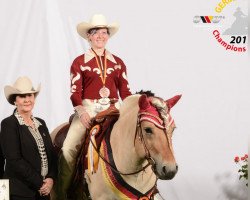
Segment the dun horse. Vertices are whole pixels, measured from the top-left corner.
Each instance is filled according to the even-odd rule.
[[[175,125],[170,113],[170,109],[174,106],[181,96],[177,96],[165,101],[161,98],[150,96],[136,94],[125,99],[120,109],[120,115],[108,137],[104,138],[99,149],[99,158],[98,167],[95,173],[90,173],[87,169],[85,172],[85,178],[88,184],[89,194],[93,200],[118,200],[123,199],[134,200],[139,199],[143,200],[152,199],[158,199],[153,197],[157,192],[156,183],[158,178],[165,180],[172,179],[177,172],[178,166],[174,157],[172,145],[172,136]],[[91,140],[89,144],[93,144]]]

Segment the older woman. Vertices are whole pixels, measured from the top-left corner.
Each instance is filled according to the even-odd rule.
[[[44,121],[40,118],[36,118],[31,114],[34,106],[36,97],[40,90],[40,86],[35,90],[29,77],[19,77],[12,86],[5,86],[4,91],[8,102],[16,107],[12,115],[2,120],[1,125],[0,139],[2,152],[6,163],[3,177],[10,180],[10,200],[45,200],[49,199],[50,190],[52,189],[55,177],[57,172],[56,157],[53,148],[48,129]]]
[[[124,99],[131,94],[127,79],[126,66],[120,58],[112,54],[106,49],[106,45],[110,37],[114,35],[118,30],[119,27],[117,23],[108,24],[105,17],[99,14],[96,14],[91,18],[89,22],[82,22],[77,26],[77,30],[81,37],[82,37],[89,42],[91,48],[84,54],[77,57],[73,62],[71,68],[71,100],[77,114],[74,118],[62,148],[62,153],[60,157],[59,168],[59,173],[57,189],[57,195],[60,195],[59,200],[66,199],[66,192],[70,184],[77,154],[83,137],[84,137],[86,129],[90,127],[91,119],[98,113],[108,108],[110,104],[110,99]],[[116,103],[116,107],[119,108],[119,103]]]
[[[1,148],[0,146],[0,179],[4,178],[3,177],[4,171],[4,162],[5,164],[4,159]]]

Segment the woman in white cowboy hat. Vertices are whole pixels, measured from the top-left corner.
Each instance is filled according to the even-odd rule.
[[[35,99],[40,90],[40,85],[36,90],[32,85],[31,80],[27,77],[19,77],[14,84],[5,86],[4,90],[7,101],[12,105],[16,106],[14,113],[10,116],[1,121],[1,126],[0,139],[3,156],[6,161],[3,178],[9,179],[10,185],[10,200],[48,200],[50,192],[53,186],[53,183],[57,173],[57,168],[56,155],[54,152],[53,147],[48,129],[43,119],[33,117],[32,112],[35,103]]]
[[[74,60],[71,67],[71,100],[77,114],[74,118],[62,148],[62,153],[59,160],[59,174],[57,184],[57,195],[61,195],[57,199],[62,200],[66,199],[66,192],[70,185],[75,165],[75,162],[82,139],[84,137],[86,129],[90,127],[91,119],[98,113],[108,108],[110,104],[110,99],[124,99],[131,94],[127,79],[126,66],[120,58],[112,54],[106,49],[106,45],[110,37],[111,37],[117,32],[119,27],[117,23],[108,24],[105,17],[99,13],[92,16],[89,22],[83,22],[77,25],[77,33],[88,41],[91,48],[85,53]],[[119,103],[116,103],[116,107],[119,107]]]

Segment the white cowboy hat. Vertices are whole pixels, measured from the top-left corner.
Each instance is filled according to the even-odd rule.
[[[103,28],[108,28],[108,29],[110,33],[110,37],[112,36],[118,31],[119,27],[118,23],[112,23],[108,25],[105,17],[101,14],[96,14],[94,15],[93,15],[89,22],[83,22],[77,25],[77,31],[81,37],[82,35],[82,37],[87,40],[88,39],[87,34],[88,31],[93,28],[100,28],[105,27]]]
[[[15,99],[13,99],[13,95],[24,94],[29,94],[34,93],[35,97],[37,96],[40,91],[41,84],[40,86],[40,83],[36,90],[34,88],[31,81],[28,77],[24,76],[25,77],[19,77],[12,86],[8,85],[4,87],[4,90],[5,96],[7,100],[10,104],[14,105],[14,103]]]

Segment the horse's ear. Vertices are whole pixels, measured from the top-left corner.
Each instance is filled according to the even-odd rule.
[[[144,110],[148,108],[149,106],[150,108],[150,103],[148,98],[146,97],[148,96],[144,94],[140,96],[138,104],[139,104],[140,110]]]
[[[182,95],[177,95],[165,101],[167,106],[169,110],[178,102]]]

